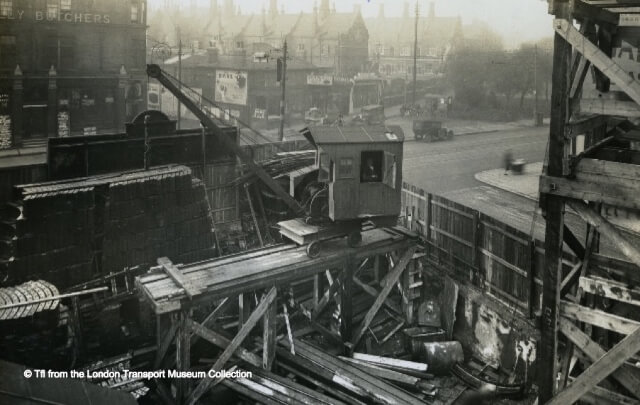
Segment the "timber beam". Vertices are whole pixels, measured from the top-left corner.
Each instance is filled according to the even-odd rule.
[[[552,405],[562,405],[574,403],[584,395],[590,391],[591,387],[595,386],[626,362],[629,358],[637,353],[640,347],[640,328],[636,328],[633,332],[617,344],[604,355],[599,358],[581,374],[566,388],[553,397],[547,404]]]

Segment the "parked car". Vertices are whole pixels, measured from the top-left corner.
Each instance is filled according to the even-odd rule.
[[[416,140],[425,140],[429,142],[436,140],[445,140],[452,139],[454,135],[453,131],[443,126],[443,122],[438,120],[413,120],[413,131]]]
[[[324,125],[328,119],[327,115],[322,113],[318,108],[314,107],[305,112],[304,120],[306,125]]]

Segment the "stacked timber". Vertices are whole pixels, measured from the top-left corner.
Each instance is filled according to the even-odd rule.
[[[4,278],[13,283],[40,277],[63,289],[133,266],[149,267],[159,256],[167,256],[176,261],[196,261],[211,257],[214,249],[213,229],[204,188],[200,181],[192,177],[190,168],[182,166],[167,166],[150,169],[62,181],[16,186],[17,199],[7,207],[2,224],[0,246],[0,263]]]

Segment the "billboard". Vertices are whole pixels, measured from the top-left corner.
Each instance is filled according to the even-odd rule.
[[[225,103],[240,105],[247,105],[247,90],[248,84],[246,71],[218,70],[216,71],[215,92],[215,101]]]

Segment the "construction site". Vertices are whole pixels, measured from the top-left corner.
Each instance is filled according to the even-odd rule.
[[[173,97],[200,125],[187,130],[161,110],[145,109],[125,124],[124,132],[47,138],[46,162],[0,169],[0,393],[0,404],[354,404],[640,404],[640,233],[611,219],[611,210],[637,219],[640,207],[640,0],[548,0],[548,12],[553,18],[553,59],[550,120],[545,137],[547,149],[530,211],[519,217],[507,202],[491,203],[485,188],[443,194],[409,183],[406,173],[415,168],[415,141],[402,125],[365,121],[302,126],[290,139],[275,141],[239,118],[219,113],[225,109],[156,63],[146,64],[147,81]],[[455,134],[438,126],[445,144]]]

